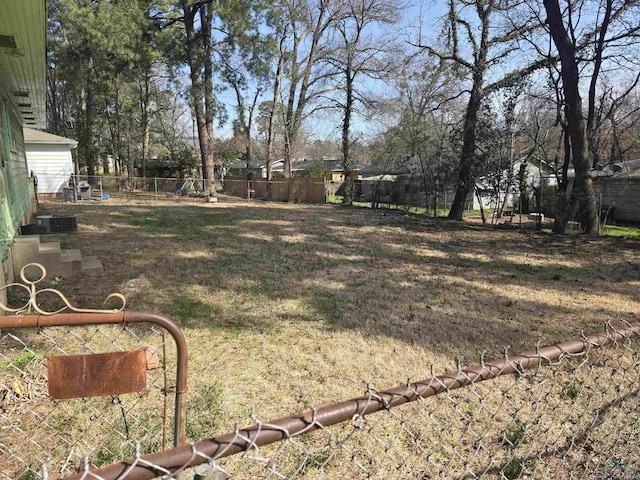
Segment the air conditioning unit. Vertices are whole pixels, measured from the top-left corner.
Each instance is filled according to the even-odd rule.
[[[46,229],[42,226],[37,224],[27,224],[29,225],[25,225],[21,226],[21,235],[37,235],[44,234],[46,233]]]
[[[77,231],[77,216],[65,217],[43,216],[37,216],[37,225],[43,228],[44,232],[48,234],[67,233]]]

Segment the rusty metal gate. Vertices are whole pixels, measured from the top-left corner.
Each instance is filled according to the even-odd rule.
[[[25,304],[15,308],[0,303],[0,310],[13,314],[0,317],[0,478],[21,478],[59,477],[186,443],[183,396],[186,391],[187,353],[183,332],[170,318],[145,312],[124,311],[124,297],[114,295],[123,301],[117,310],[80,309],[71,305],[61,293],[53,289],[36,289],[46,273],[42,267],[42,275],[34,280],[27,279],[24,268],[21,275],[24,284],[9,284],[19,291],[27,291]],[[46,295],[62,301],[65,307],[48,312],[42,305]]]

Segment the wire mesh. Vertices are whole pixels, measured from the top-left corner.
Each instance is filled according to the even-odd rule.
[[[172,401],[175,388],[176,354],[174,341],[158,326],[125,324],[119,325],[52,327],[36,329],[5,329],[0,332],[0,478],[40,479],[42,463],[46,463],[49,474],[58,477],[75,473],[82,467],[85,457],[90,459],[90,466],[97,467],[141,454],[172,447],[174,439],[173,420],[174,413]],[[145,391],[125,395],[66,400],[55,400],[48,397],[47,370],[47,358],[53,355],[69,355],[138,350],[147,350],[150,359]],[[153,364],[157,358],[157,369]]]
[[[174,200],[179,198],[198,197],[203,196],[203,180],[194,177],[178,178],[135,177],[72,175],[62,171],[55,173],[42,172],[38,174],[38,197],[44,199],[59,199],[67,201],[107,201],[112,198],[118,198],[130,200]]]
[[[253,427],[236,429],[228,434],[147,456],[138,456],[122,464],[80,473],[70,478],[105,478],[139,479],[157,476],[177,477],[198,464],[197,478],[435,478],[537,479],[541,478],[628,479],[640,477],[640,450],[637,446],[640,429],[638,390],[640,386],[640,353],[637,335],[640,325],[546,348],[516,356],[505,356],[504,360],[484,363],[386,391],[379,391],[369,384],[364,397],[268,422],[252,417]]]

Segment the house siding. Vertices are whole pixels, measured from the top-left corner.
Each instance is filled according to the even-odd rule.
[[[70,145],[60,144],[26,144],[26,150],[27,164],[29,172],[33,171],[38,178],[38,194],[62,194],[63,190],[73,172],[73,162],[70,149]]]
[[[0,276],[0,302],[6,305],[6,292],[2,287],[13,281],[13,272],[10,247],[21,225],[29,221],[36,208],[34,200],[32,186],[27,171],[22,124],[17,114],[12,108],[2,84],[0,84],[0,252],[2,260],[2,268]]]
[[[356,189],[356,196],[360,201],[369,202],[376,200],[380,203],[385,204],[394,204],[419,207],[426,207],[428,201],[429,209],[433,208],[434,196],[434,191],[426,192],[422,183],[418,178],[410,176],[403,176],[399,175],[393,180],[365,179],[355,181]],[[437,200],[437,208],[442,208],[449,209],[455,196],[455,190],[449,188],[438,190]],[[465,203],[465,210],[473,209],[473,196],[470,194]]]
[[[2,258],[2,275],[0,275],[0,287],[13,279],[13,275],[10,248],[21,225],[29,221],[35,212],[36,206],[32,183],[28,173],[23,132],[23,121],[35,127],[44,127],[46,119],[46,6],[47,2],[40,0],[23,0],[25,1],[4,2],[0,19],[0,31],[15,34],[17,44],[21,47],[19,56],[0,55],[0,247]],[[6,290],[0,290],[0,301],[6,304]],[[26,101],[27,105],[18,105]],[[21,108],[28,107],[28,112]]]
[[[0,226],[0,239],[2,243],[3,259],[6,255],[6,249],[11,243],[21,224],[27,221],[32,209],[32,185],[28,174],[22,125],[17,115],[11,108],[4,90],[0,87],[0,193],[1,211]]]
[[[598,203],[602,211],[611,210],[608,215],[608,220],[612,220],[631,222],[640,222],[640,178],[636,177],[613,177],[609,178],[597,178],[595,181],[595,192]]]

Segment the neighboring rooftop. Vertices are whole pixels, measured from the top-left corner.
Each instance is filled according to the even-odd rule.
[[[78,142],[75,140],[64,137],[59,136],[45,132],[33,129],[27,128],[23,129],[24,136],[24,140],[26,144],[32,144],[36,143],[45,144],[65,144],[72,145],[72,149],[76,147]]]
[[[255,159],[254,159],[249,162],[249,168],[261,168],[265,167],[266,163],[265,160]],[[228,167],[228,168],[235,169],[245,169],[247,166],[247,162],[243,160],[242,160],[235,162]]]
[[[340,172],[344,171],[343,165],[341,160],[337,159],[326,159],[318,160],[304,159],[302,160],[296,160],[292,162],[292,171],[301,171],[305,170],[309,168],[313,168],[321,162],[323,172]],[[353,168],[354,171],[358,171],[361,169],[361,165],[356,164]]]
[[[615,172],[626,173],[636,173],[640,172],[640,159],[633,159],[635,160],[630,160],[617,163],[611,165],[611,169]]]

